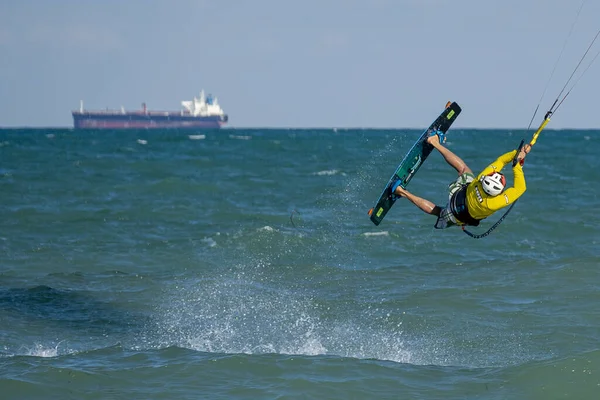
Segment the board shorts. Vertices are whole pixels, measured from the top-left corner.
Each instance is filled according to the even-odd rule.
[[[442,209],[438,218],[435,225],[435,229],[444,229],[456,225],[464,225],[456,219],[451,209],[450,203],[453,196],[457,191],[471,183],[476,177],[471,173],[463,173],[454,181],[448,185],[449,194],[447,206],[443,207],[439,207]]]

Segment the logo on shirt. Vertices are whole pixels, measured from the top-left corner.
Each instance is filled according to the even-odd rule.
[[[475,190],[476,196],[479,202],[481,203],[483,202],[483,198],[479,190],[479,187],[477,186],[475,186]]]

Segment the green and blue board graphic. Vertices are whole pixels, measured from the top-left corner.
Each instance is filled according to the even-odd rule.
[[[429,135],[435,131],[441,131],[445,134],[462,110],[456,102],[449,102],[444,110],[429,127],[423,133],[412,147],[398,166],[387,184],[375,206],[369,210],[369,214],[371,221],[378,226],[398,198],[392,195],[391,189],[396,181],[401,180],[400,186],[405,188],[429,155],[433,151],[433,146],[426,142]]]

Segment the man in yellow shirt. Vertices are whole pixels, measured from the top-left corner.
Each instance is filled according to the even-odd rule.
[[[448,164],[458,171],[458,179],[449,185],[449,203],[444,207],[437,206],[430,201],[417,196],[397,184],[392,189],[393,194],[401,197],[405,197],[422,210],[427,213],[438,217],[435,228],[442,229],[455,225],[468,225],[477,226],[481,220],[491,215],[495,212],[515,202],[526,190],[526,185],[522,165],[532,146],[524,145],[517,157],[517,163],[513,166],[514,186],[505,189],[506,180],[501,171],[506,164],[512,163],[518,150],[512,151],[504,154],[482,171],[476,178],[471,170],[462,159],[440,143],[440,135],[443,141],[444,134],[435,132],[426,141],[440,152]]]

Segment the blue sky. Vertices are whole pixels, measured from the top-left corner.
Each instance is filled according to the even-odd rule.
[[[144,100],[150,109],[179,110],[181,100],[189,100],[202,89],[215,95],[230,117],[230,127],[343,127],[422,128],[428,125],[448,100],[456,100],[464,109],[455,127],[526,128],[549,78],[581,5],[581,0],[515,0],[493,1],[471,0],[177,0],[167,1],[139,0],[0,0],[0,126],[72,126],[70,110],[78,108],[81,99],[87,108],[115,108],[138,109]],[[534,125],[539,123],[600,27],[600,0],[587,0],[575,26],[546,93]],[[595,61],[553,118],[550,128],[599,128],[600,59]],[[600,49],[600,38],[590,52],[591,59]]]

